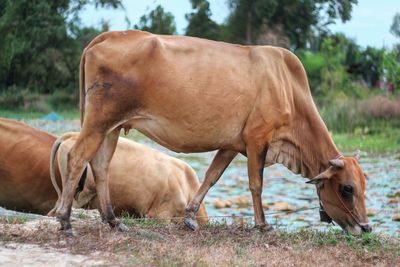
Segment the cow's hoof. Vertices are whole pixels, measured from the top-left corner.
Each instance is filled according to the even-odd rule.
[[[60,229],[58,230],[62,231],[66,231],[69,230],[73,231],[70,229],[72,228],[70,222],[59,218],[56,219],[60,222]]]
[[[261,232],[274,232],[274,229],[272,225],[268,224],[263,224],[261,225],[255,225],[254,228],[255,229]]]
[[[194,231],[198,228],[198,224],[196,220],[191,218],[185,218],[184,221],[185,226],[191,230]]]
[[[66,237],[71,238],[75,237],[74,236],[73,230],[70,228],[69,229],[63,230],[60,229],[61,233]]]
[[[129,229],[126,225],[122,223],[118,223],[115,227],[115,229],[119,232],[128,232],[129,230]]]

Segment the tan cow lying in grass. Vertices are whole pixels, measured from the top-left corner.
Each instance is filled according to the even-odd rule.
[[[181,216],[184,212],[184,208],[199,187],[199,183],[195,174],[185,163],[128,140],[121,138],[111,169],[116,171],[110,172],[110,191],[118,216],[124,210],[133,215],[158,217]],[[50,156],[53,145],[56,140],[54,136],[17,121],[0,118],[0,206],[19,211],[46,214],[53,208],[57,200],[57,195],[50,178]],[[77,207],[84,207],[97,208],[97,196],[95,192],[93,179],[89,170],[84,189],[75,203]],[[61,145],[60,157],[66,157],[66,152],[77,134],[70,134],[71,138]],[[54,165],[57,183],[61,183],[57,157]],[[207,221],[206,209],[202,207],[202,219],[198,222],[203,223]],[[139,152],[142,158],[138,159]],[[142,177],[143,181],[137,182]]]
[[[119,215],[125,211],[137,217],[152,217],[163,218],[184,217],[185,208],[196,192],[200,185],[196,174],[192,168],[182,161],[125,138],[120,138],[110,165],[109,176],[110,195],[114,205],[114,212]],[[80,133],[66,133],[58,139],[54,144],[50,159],[52,180],[60,199],[61,193],[56,181],[55,172],[56,156],[63,183],[67,174],[67,162],[68,154]],[[83,190],[75,201],[73,206],[95,209],[99,209],[99,201],[96,192],[96,187],[92,171],[89,164],[87,172],[85,186]],[[207,213],[203,204],[197,218],[201,224],[207,223]],[[59,201],[49,214],[54,215]]]

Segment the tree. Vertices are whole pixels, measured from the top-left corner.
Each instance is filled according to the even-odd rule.
[[[386,75],[387,81],[390,85],[391,82],[397,89],[400,88],[400,61],[396,59],[399,57],[399,52],[394,49],[392,51],[388,52],[389,51],[384,51],[383,60],[383,68]]]
[[[186,35],[191,36],[201,37],[214,40],[218,40],[222,37],[220,37],[219,25],[211,19],[211,13],[209,3],[207,0],[191,0],[192,8],[196,11],[185,15],[185,16],[188,21],[188,26],[186,30]]]
[[[51,93],[58,89],[76,88],[78,77],[79,58],[83,47],[73,34],[73,29],[77,28],[76,13],[86,4],[91,3],[97,6],[109,6],[116,7],[121,5],[120,0],[98,0],[94,1],[84,0],[21,0],[17,1],[5,0],[0,0],[0,34],[2,38],[0,45],[0,88],[4,90],[9,87],[26,88],[41,93]]]
[[[396,13],[396,14],[393,19],[392,25],[391,26],[390,31],[395,37],[400,38],[400,13]]]
[[[139,25],[135,25],[134,28],[159,34],[176,34],[176,25],[174,20],[174,16],[169,12],[165,12],[162,6],[159,5],[147,15],[143,15],[140,19]]]
[[[228,19],[228,29],[230,33],[230,37],[231,41],[248,44],[253,44],[259,33],[262,24],[270,20],[278,4],[277,0],[230,0],[228,1],[231,13]]]
[[[357,0],[345,0],[341,1],[333,0],[305,0],[301,1],[297,0],[229,0],[229,4],[231,12],[227,22],[231,33],[229,37],[232,41],[250,44],[254,44],[260,35],[271,30],[276,34],[280,34],[287,37],[290,41],[292,49],[297,49],[306,47],[308,41],[313,36],[315,31],[320,32],[328,32],[327,26],[338,19],[344,22],[350,20],[352,8],[357,2]]]

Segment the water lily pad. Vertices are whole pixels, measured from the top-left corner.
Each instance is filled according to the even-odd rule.
[[[226,200],[216,199],[214,202],[214,207],[218,209],[227,208],[231,207],[232,203],[228,200]]]
[[[295,211],[296,209],[297,208],[293,206],[286,202],[277,202],[270,208],[277,211]]]
[[[367,209],[367,216],[375,216],[376,214],[377,213],[375,209]]]
[[[387,197],[392,198],[400,198],[400,191],[396,191],[398,192],[391,193],[387,195]]]

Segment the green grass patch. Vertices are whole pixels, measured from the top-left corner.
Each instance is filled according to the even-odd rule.
[[[18,216],[3,216],[5,217],[0,217],[0,223],[3,224],[23,224],[29,221],[29,219],[28,217]]]
[[[338,133],[334,133],[333,136],[335,143],[340,150],[349,151],[354,151],[358,149],[363,151],[374,152],[384,152],[393,153],[400,152],[400,129],[390,129],[390,128],[385,131],[380,133],[370,134],[364,134],[360,133],[356,134]]]
[[[151,226],[162,226],[167,224],[167,222],[161,219],[159,220],[152,218],[146,219],[148,218],[140,218],[133,216],[126,212],[122,212],[121,216],[120,217],[121,222],[127,226],[144,226],[142,227]]]
[[[47,115],[49,112],[32,111],[16,110],[0,110],[0,117],[18,120],[27,119],[39,119]],[[77,109],[70,109],[72,110],[64,111],[54,111],[58,114],[67,120],[79,119],[80,115],[79,110]]]
[[[341,230],[335,229],[334,230],[320,231],[303,228],[296,231],[279,231],[281,237],[287,242],[301,246],[319,247],[322,246],[345,246],[358,251],[381,252],[385,251],[393,255],[400,256],[400,241],[396,238],[375,233],[364,233],[359,236],[355,236],[345,233]]]

